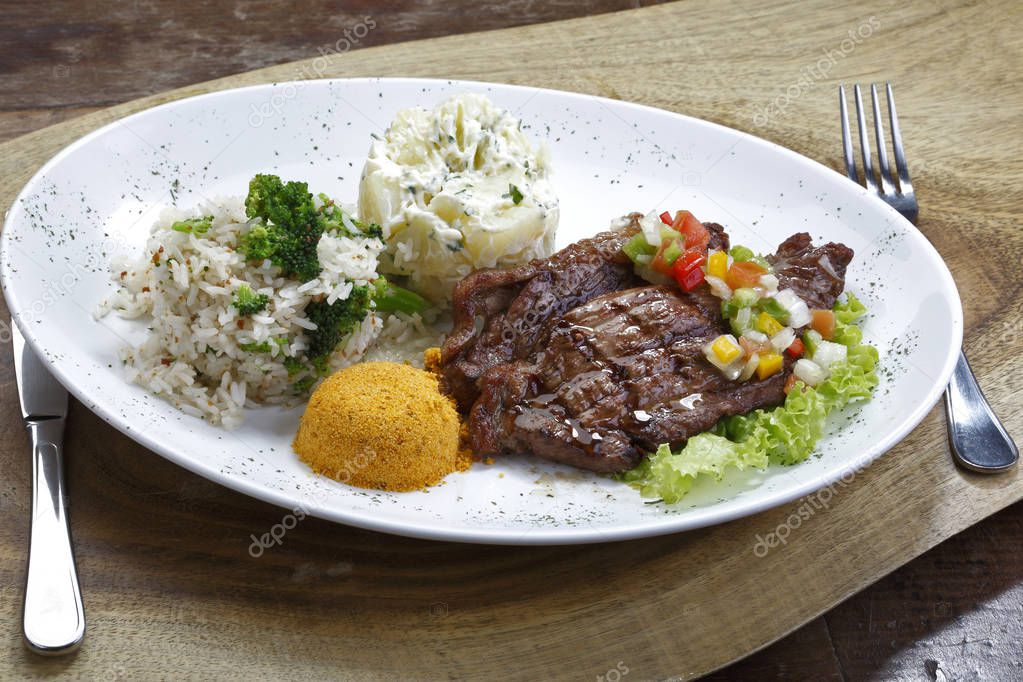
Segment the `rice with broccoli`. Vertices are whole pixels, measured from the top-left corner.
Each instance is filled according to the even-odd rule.
[[[168,209],[153,228],[141,259],[113,264],[113,277],[119,288],[99,309],[99,316],[112,310],[127,318],[146,318],[149,330],[145,343],[121,351],[129,380],[170,401],[185,412],[231,429],[243,423],[243,407],[259,404],[294,404],[304,401],[313,387],[330,372],[359,361],[382,331],[391,338],[401,338],[405,329],[423,330],[419,313],[426,303],[416,295],[393,286],[377,275],[377,259],[384,247],[379,228],[356,220],[324,195],[314,197],[303,182],[283,182],[274,175],[258,175],[251,181],[247,197],[206,203],[191,213]]]

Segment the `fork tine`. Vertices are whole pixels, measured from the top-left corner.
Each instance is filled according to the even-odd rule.
[[[878,186],[874,174],[869,142],[863,107],[861,88],[857,83],[854,87],[854,97],[855,101],[859,136],[863,165],[864,182],[869,190],[878,191]]]
[[[894,156],[898,175],[901,194],[913,196],[913,187],[911,183],[904,151],[901,133],[891,85],[889,81],[886,85],[887,99]]]
[[[847,176],[854,182],[858,182],[853,151],[853,147],[850,133],[845,90],[844,85],[839,85],[839,92],[842,143]]]
[[[875,137],[877,146],[878,162],[881,180],[882,194],[888,195],[895,192],[895,188],[888,161],[885,142],[878,95],[876,85],[871,83],[871,92],[875,132]]]

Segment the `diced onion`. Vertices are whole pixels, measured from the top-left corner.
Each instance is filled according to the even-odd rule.
[[[636,263],[644,265],[649,265],[653,261],[653,256],[648,254],[639,254],[635,256],[634,261]]]
[[[705,279],[710,287],[713,294],[719,298],[724,299],[729,299],[732,295],[732,290],[725,281],[717,277],[707,275]]]
[[[743,336],[750,331],[750,327],[752,322],[752,308],[745,307],[740,309],[736,314],[734,321],[737,328],[741,330],[748,330],[743,332]]]
[[[786,289],[778,292],[774,299],[781,305],[787,309],[794,305],[797,301],[801,300],[797,294],[792,289]]]
[[[805,302],[800,301],[797,307],[790,310],[788,323],[794,328],[799,328],[810,324],[812,318],[810,310]]]
[[[787,289],[778,292],[774,295],[774,299],[787,311],[789,316],[787,322],[788,325],[794,328],[799,328],[808,325],[812,318],[810,311],[806,303],[791,289]]]
[[[814,352],[812,360],[823,369],[828,370],[831,366],[837,362],[841,362],[847,360],[847,348],[845,345],[828,341],[822,340],[818,345]]]
[[[723,370],[726,367],[732,363],[724,363],[720,360],[717,357],[713,350],[713,340],[703,346],[703,352],[708,361],[716,367]],[[732,334],[727,334],[722,336],[726,341],[734,346],[739,346],[737,339]]]
[[[827,378],[828,372],[816,363],[805,358],[797,360],[793,368],[793,372],[797,379],[802,381],[812,387],[817,385]]]
[[[779,353],[783,352],[787,348],[792,345],[796,337],[795,333],[791,327],[786,327],[775,334],[771,339],[771,346]]]
[[[726,378],[733,381],[739,378],[744,368],[744,363],[740,360],[735,362],[734,362],[727,367],[722,369],[722,372]]]
[[[754,352],[744,364],[738,378],[742,381],[748,380],[754,373],[759,363],[759,355]]]
[[[641,230],[649,245],[653,247],[659,247],[662,240],[662,229],[665,225],[655,213],[651,212],[642,218],[639,222]]]
[[[751,329],[744,332],[742,336],[757,345],[764,346],[768,343],[769,337],[762,332]]]
[[[348,215],[343,210],[341,213],[342,222],[344,226],[350,233],[359,234],[361,231],[354,223]]]
[[[730,363],[725,363],[718,359],[713,349],[713,342],[708,342],[703,348],[704,355],[708,361],[722,372],[728,379],[733,380],[739,377],[745,363],[742,359],[741,355]],[[737,339],[732,335],[728,334],[723,336],[727,341],[735,346],[739,345]]]
[[[760,286],[769,294],[773,294],[778,291],[779,281],[775,275],[769,273],[760,277],[759,282]]]

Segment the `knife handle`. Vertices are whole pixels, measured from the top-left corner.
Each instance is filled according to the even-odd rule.
[[[65,505],[62,452],[63,446],[64,418],[27,421],[27,427],[32,445],[33,480],[31,530],[23,618],[24,643],[34,652],[45,655],[60,655],[75,651],[83,639],[85,628],[85,618]]]

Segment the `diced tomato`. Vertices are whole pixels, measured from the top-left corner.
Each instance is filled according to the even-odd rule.
[[[670,276],[673,274],[673,264],[683,253],[682,239],[677,236],[673,239],[664,239],[655,254],[650,265],[651,269],[662,274]]]
[[[796,376],[794,374],[790,374],[787,379],[783,390],[787,396],[794,387],[797,380]]]
[[[665,224],[669,226],[673,226],[673,220],[669,212],[665,211],[659,215],[660,220]]]
[[[705,275],[701,267],[706,259],[703,254],[693,251],[687,251],[675,261],[672,273],[676,281],[682,289],[688,292],[691,291],[705,281]]]
[[[811,327],[820,334],[824,339],[829,340],[833,337],[836,325],[835,314],[830,310],[812,309]]]
[[[767,274],[767,270],[754,262],[750,261],[744,261],[740,262],[734,262],[729,269],[726,278],[726,283],[734,290],[745,287],[751,288],[757,285],[762,275]]]
[[[804,343],[798,336],[786,350],[789,355],[794,358],[799,358],[805,351]]]
[[[672,227],[682,233],[685,238],[685,244],[686,250],[698,251],[702,253],[706,252],[710,237],[710,233],[702,223],[689,211],[678,211],[672,224]]]

